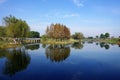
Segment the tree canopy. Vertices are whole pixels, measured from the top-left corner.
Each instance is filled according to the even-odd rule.
[[[75,39],[83,39],[84,37],[83,33],[79,32],[76,32],[73,36],[72,34],[72,38]]]
[[[11,15],[10,16],[4,17],[3,20],[5,24],[6,29],[6,33],[8,37],[18,38],[16,37],[21,38],[27,37],[30,30],[30,29],[27,23],[26,22],[26,21],[19,19],[18,19],[15,17]]]
[[[51,25],[47,27],[46,31],[46,35],[48,38],[59,39],[63,40],[64,39],[70,39],[70,33],[71,35],[69,28],[66,27],[66,25],[58,24],[51,24]]]
[[[39,38],[40,36],[39,32],[35,31],[30,31],[29,37],[32,38]]]
[[[110,34],[108,33],[104,33],[106,34],[100,34],[100,38],[109,38],[110,36]]]
[[[110,34],[109,33],[105,33],[105,37],[108,38],[110,37]]]
[[[6,33],[5,28],[6,27],[0,26],[0,27],[0,37],[5,37],[6,35],[5,31]]]

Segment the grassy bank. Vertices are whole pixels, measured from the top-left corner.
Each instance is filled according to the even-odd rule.
[[[20,44],[10,44],[9,42],[5,41],[0,41],[0,49],[1,49],[14,48],[20,46]]]
[[[45,40],[41,40],[41,43],[46,44],[70,44],[75,42],[79,42],[79,40],[75,40],[73,39],[61,41],[57,41],[53,39],[47,39]]]
[[[111,38],[113,39],[101,39],[100,42],[104,42],[112,44],[120,44],[120,40],[119,42],[120,39],[116,38]]]
[[[103,42],[111,44],[120,44],[120,39],[118,38],[113,38],[111,39],[84,39],[84,41],[91,42],[89,41],[94,42]]]

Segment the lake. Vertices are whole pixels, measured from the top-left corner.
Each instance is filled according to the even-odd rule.
[[[76,41],[76,43],[68,45],[55,45],[35,44],[30,44],[26,45],[16,48],[4,49],[0,49],[0,80],[120,80],[120,45],[116,45],[103,43],[87,42],[82,42],[77,43]]]

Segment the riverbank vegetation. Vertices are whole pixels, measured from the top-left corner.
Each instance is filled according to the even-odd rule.
[[[48,25],[45,31],[45,34],[40,37],[40,36],[39,32],[35,31],[31,31],[29,26],[25,20],[19,19],[14,16],[10,15],[11,16],[7,16],[3,18],[3,24],[5,25],[0,26],[0,48],[12,47],[20,45],[26,43],[25,38],[41,38],[41,43],[48,44],[68,44],[81,41],[87,41],[102,42],[114,44],[120,44],[120,37],[118,38],[111,37],[110,33],[107,32],[103,34],[102,32],[100,35],[96,35],[96,37],[95,38],[90,36],[86,38],[83,33],[79,32],[74,32],[76,33],[71,35],[71,31],[70,31],[69,27],[68,27],[65,25],[59,23],[53,24],[52,23],[49,27]]]
[[[30,31],[30,28],[26,21],[21,19],[16,18],[15,16],[10,15],[5,17],[4,17],[2,21],[3,21],[3,25],[1,26],[0,27],[0,48],[5,47],[12,46],[10,47],[14,46],[13,47],[17,45],[23,44],[24,43],[23,40],[28,37],[33,38],[38,37],[36,38],[40,37],[39,32],[35,31]]]
[[[70,40],[71,33],[69,28],[65,25],[61,24],[57,23],[59,24],[52,24],[46,28],[46,32],[45,35],[42,36],[42,38],[41,42],[45,44],[45,43],[48,44],[68,44],[72,42],[72,40]]]
[[[92,42],[100,42],[112,44],[120,44],[120,37],[117,38],[111,37],[109,33],[105,33],[104,35],[103,33],[101,34],[98,36],[98,34],[95,38],[91,37],[90,37],[83,39],[83,41]]]

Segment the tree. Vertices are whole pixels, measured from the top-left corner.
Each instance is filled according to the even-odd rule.
[[[96,38],[98,39],[99,37],[97,34]]]
[[[26,21],[19,19],[18,19],[15,17],[11,15],[9,16],[8,16],[4,18],[3,19],[4,22],[6,27],[6,32],[8,37],[17,38],[23,38],[27,37],[30,30],[30,29],[27,23],[26,22]]]
[[[109,33],[105,33],[105,38],[109,38],[110,36],[110,34]]]
[[[5,31],[5,27],[1,26],[0,27],[0,37],[5,37],[6,35]]]
[[[106,35],[102,34],[101,33],[100,38],[105,38],[105,36]]]
[[[73,36],[72,34],[72,38],[75,39],[80,39],[84,38],[84,37],[83,33],[79,32],[76,32]]]
[[[35,31],[30,31],[30,33],[29,37],[32,38],[39,38],[40,36],[39,32]]]
[[[49,28],[49,25],[46,30],[46,36],[47,38],[56,39],[56,41],[60,39],[62,40],[60,41],[70,39],[70,32],[69,27],[68,29],[65,25],[57,24],[51,24]]]

